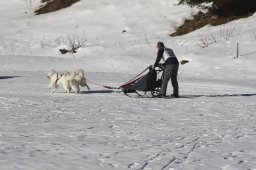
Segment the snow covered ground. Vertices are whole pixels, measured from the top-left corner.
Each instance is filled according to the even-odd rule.
[[[115,0],[102,0],[94,1],[82,0],[69,8],[56,12],[38,16],[34,16],[30,11],[39,4],[34,0],[31,7],[26,1],[11,0],[0,2],[0,142],[0,170],[84,170],[140,169],[153,170],[256,170],[256,66],[256,32],[255,15],[249,18],[238,20],[219,27],[208,26],[184,36],[172,38],[167,35],[185,20],[198,10],[184,6],[177,6],[175,0],[148,1],[144,0],[132,0],[123,2]],[[112,91],[90,83],[91,91],[83,90],[82,94],[65,94],[61,87],[54,95],[47,88],[49,81],[46,76],[49,69],[55,69],[59,71],[85,69],[89,80],[106,85],[119,86],[143,70],[155,60],[157,41],[162,41],[169,47],[173,48],[180,60],[189,59],[189,64],[180,66],[179,79],[181,99],[129,98],[118,90]],[[69,34],[87,38],[86,46],[73,55],[69,54],[63,55],[57,50],[65,45],[66,39]],[[237,42],[240,47],[240,57],[235,59]],[[205,48],[199,47],[204,43],[210,44]],[[171,84],[167,93],[172,94]]]

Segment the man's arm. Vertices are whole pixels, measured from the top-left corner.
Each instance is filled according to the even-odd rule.
[[[160,61],[163,56],[164,50],[164,48],[162,48],[158,50],[157,57],[155,62],[154,67],[158,66]]]

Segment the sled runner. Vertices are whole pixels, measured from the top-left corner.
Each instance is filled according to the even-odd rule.
[[[138,92],[144,92],[144,95],[148,92],[150,92],[153,98],[154,97],[155,97],[160,89],[162,82],[162,78],[163,78],[161,73],[163,72],[163,66],[159,65],[161,66],[154,68],[150,66],[151,67],[148,67],[141,73],[126,83],[120,86],[119,88],[128,96],[129,96],[128,93],[135,93],[140,96],[144,96]],[[148,72],[145,74],[146,70]]]

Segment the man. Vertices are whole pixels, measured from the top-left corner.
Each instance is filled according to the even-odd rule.
[[[161,87],[161,89],[157,97],[165,97],[166,95],[166,93],[168,82],[171,79],[172,84],[173,88],[173,94],[171,95],[172,97],[179,98],[179,88],[177,78],[178,73],[179,63],[172,49],[168,48],[166,48],[163,42],[158,42],[157,44],[158,54],[157,52],[157,57],[155,62],[154,67],[157,67],[158,66],[161,59],[164,61],[164,65],[163,63],[164,68],[163,77],[163,81]]]

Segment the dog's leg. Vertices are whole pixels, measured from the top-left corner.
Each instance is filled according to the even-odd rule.
[[[68,84],[69,83],[65,83],[64,82],[63,87],[65,90],[67,94],[69,94],[71,90],[71,89]]]
[[[69,87],[64,87],[64,89],[65,89],[67,94],[69,94],[71,90],[72,89],[68,86]]]
[[[79,86],[73,85],[72,84],[72,88],[76,94],[80,92]]]
[[[79,84],[77,88],[77,93],[81,93],[80,92]]]
[[[75,89],[73,89],[76,94],[79,92]]]
[[[72,89],[72,91],[73,89],[75,93],[79,93],[80,91],[79,86],[79,82],[76,80],[74,79],[70,81],[70,86]]]
[[[50,83],[48,87],[49,91],[51,88],[56,89],[59,87],[58,85],[54,83]]]
[[[48,88],[49,90],[52,89],[53,89],[51,93],[55,93],[56,89],[57,91],[58,85],[55,84],[55,85],[50,84]]]
[[[65,88],[67,94],[69,94],[71,90],[69,88]]]
[[[53,86],[54,88],[54,84],[51,82],[48,86],[49,91]]]
[[[88,90],[90,91],[90,88],[87,83],[85,84]]]

